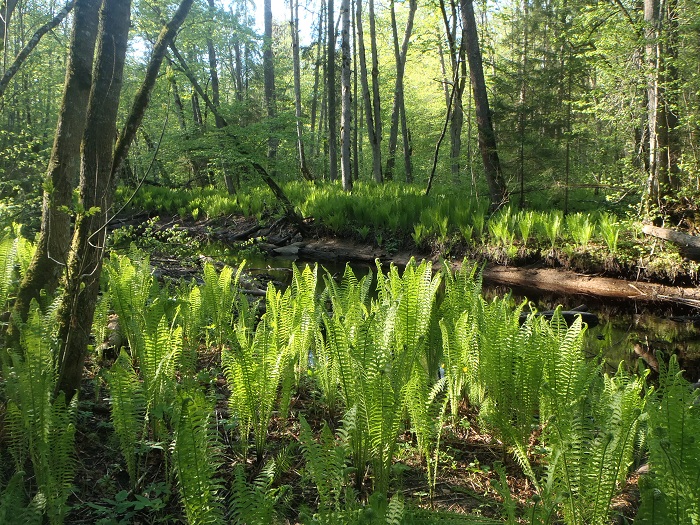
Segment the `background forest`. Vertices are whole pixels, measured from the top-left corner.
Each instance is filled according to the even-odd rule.
[[[437,181],[488,197],[478,142],[478,127],[466,53],[480,51],[503,180],[513,203],[537,207],[579,208],[587,204],[600,205],[595,195],[603,194],[610,203],[630,205],[632,211],[675,213],[674,220],[692,216],[698,184],[699,54],[697,5],[681,1],[636,3],[612,2],[478,2],[473,6],[480,48],[468,50],[459,3],[375,2],[334,5],[332,1],[301,5],[278,4],[273,14],[268,1],[263,35],[254,15],[263,8],[246,2],[195,2],[165,60],[145,119],[120,178],[126,184],[142,180],[176,188],[226,183],[232,193],[255,173],[248,167],[251,159],[281,178],[340,179],[344,157],[349,161],[348,180],[413,180],[424,185],[432,171]],[[11,1],[4,4],[2,104],[2,198],[1,220],[32,224],[37,216],[26,204],[40,202],[39,189],[52,142],[64,78],[71,14],[46,33],[18,70],[12,69],[14,58],[63,6],[54,2]],[[122,100],[132,100],[159,29],[174,8],[172,3],[136,2],[133,12]],[[350,127],[341,123],[344,83],[348,83]],[[341,152],[341,129],[349,129],[348,155]],[[297,31],[299,7],[302,13],[302,39]],[[348,13],[349,34],[338,16]],[[119,109],[123,119],[129,103],[122,103]],[[150,167],[155,148],[159,153]]]

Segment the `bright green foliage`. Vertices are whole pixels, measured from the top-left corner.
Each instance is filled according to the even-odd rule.
[[[630,378],[621,367],[615,376],[593,376],[592,395],[573,397],[557,395],[558,407],[555,414],[546,423],[543,440],[552,448],[546,459],[549,474],[553,479],[554,493],[564,496],[564,514],[567,524],[608,524],[610,507],[617,486],[624,481],[632,461],[640,415],[645,403],[642,393],[643,380],[639,378]],[[555,405],[554,399],[549,399],[550,405]]]
[[[117,255],[113,252],[109,261],[105,266],[109,277],[109,295],[113,308],[119,319],[120,329],[127,339],[129,343],[131,353],[133,357],[144,348],[144,332],[147,325],[147,316],[154,314],[152,304],[157,294],[157,289],[149,262],[148,257],[143,254],[130,257]]]
[[[125,459],[132,486],[136,485],[138,478],[136,450],[144,430],[145,398],[143,387],[132,365],[130,358],[123,349],[107,375],[110,392],[111,415],[115,431],[119,439],[120,447]]]
[[[319,498],[318,512],[331,511],[340,511],[354,501],[355,496],[349,486],[349,475],[351,470],[348,466],[350,453],[349,436],[355,427],[357,411],[354,406],[346,414],[341,428],[336,439],[327,424],[324,423],[319,440],[315,438],[305,418],[300,416],[301,431],[299,437],[303,454],[306,461],[306,470],[318,490]]]
[[[620,230],[617,219],[612,215],[608,213],[604,213],[600,215],[598,226],[602,236],[608,248],[611,255],[614,255],[617,251],[617,247]]]
[[[395,450],[396,440],[402,424],[409,382],[424,352],[436,293],[440,280],[438,276],[433,276],[430,264],[410,262],[401,276],[394,265],[386,275],[379,271],[377,288],[378,296],[365,317],[333,315],[324,317],[328,341],[337,361],[341,383],[341,394],[346,407],[357,406],[358,418],[356,429],[352,436],[353,463],[358,473],[363,471],[366,460],[371,458],[374,467],[375,489],[384,493],[388,488],[390,469]]]
[[[290,350],[296,361],[295,372],[298,381],[299,376],[307,370],[310,358],[315,352],[315,347],[319,325],[319,303],[316,298],[318,265],[307,265],[301,270],[293,263],[292,270],[292,279],[289,289],[285,292],[283,310],[280,314],[290,324],[288,337]]]
[[[695,389],[682,377],[676,357],[672,355],[667,369],[660,370],[659,389],[651,394],[647,407],[648,421],[648,435],[650,474],[641,478],[642,503],[635,523],[648,524],[670,524],[685,525],[700,523],[700,419],[699,390]]]
[[[283,295],[270,284],[267,291],[266,300],[267,311],[253,330],[252,318],[242,315],[237,319],[235,329],[236,344],[234,348],[222,347],[222,366],[231,391],[229,402],[232,412],[240,420],[241,436],[246,443],[249,431],[253,431],[257,458],[261,460],[267,439],[267,430],[283,378],[293,357],[289,349],[289,310],[283,306],[289,303],[283,300]]]
[[[221,498],[222,484],[217,477],[217,470],[219,465],[216,427],[212,427],[210,419],[214,406],[197,388],[187,388],[178,393],[177,400],[179,407],[176,412],[174,433],[171,449],[173,469],[177,477],[181,499],[189,523],[195,525],[224,524],[223,505]]]
[[[589,215],[578,212],[578,213],[567,215],[566,219],[566,223],[570,234],[577,246],[583,249],[587,248],[595,230],[595,226]]]
[[[54,358],[56,347],[53,329],[55,325],[55,305],[43,316],[33,301],[27,323],[21,327],[21,342],[23,354],[11,353],[11,363],[4,367],[3,373],[7,380],[7,429],[10,434],[10,450],[17,466],[17,471],[21,471],[27,457],[31,458],[37,489],[37,495],[26,512],[33,514],[35,510],[41,508],[52,525],[63,523],[67,510],[66,502],[70,492],[75,470],[74,448],[75,420],[77,412],[77,396],[67,405],[63,393],[53,396],[57,375]]]
[[[201,288],[201,312],[203,323],[206,328],[206,344],[214,344],[217,348],[221,348],[228,343],[232,336],[232,329],[238,304],[240,306],[238,287],[239,279],[246,261],[239,266],[234,276],[234,270],[226,265],[219,273],[212,264],[208,263],[204,265],[204,284]],[[194,297],[195,305],[198,299]]]
[[[18,240],[19,239],[5,238],[0,241],[0,310],[5,311],[8,304],[10,290],[13,284],[14,276],[14,271]]]
[[[266,465],[251,484],[246,481],[244,469],[240,464],[236,466],[231,487],[231,522],[237,525],[271,525],[282,522],[278,517],[275,507],[285,494],[287,486],[273,488],[275,462],[273,461]]]

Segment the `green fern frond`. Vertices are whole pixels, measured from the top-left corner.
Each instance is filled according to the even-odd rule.
[[[272,487],[272,476],[265,470],[251,483],[247,483],[242,465],[237,465],[235,470],[231,488],[231,517],[229,522],[239,525],[272,525],[279,522],[275,508],[286,491],[286,487]]]
[[[649,454],[650,475],[642,492],[642,504],[639,511],[639,522],[644,524],[663,523],[692,524],[700,521],[700,443],[698,439],[700,432],[700,391],[691,388],[689,382],[682,377],[676,356],[671,356],[667,369],[660,361],[659,390],[652,393],[646,410],[648,431],[647,437]]]
[[[224,523],[223,506],[221,497],[222,485],[216,474],[220,463],[216,431],[212,428],[210,420],[214,407],[198,389],[189,389],[178,394],[179,408],[176,415],[174,436],[171,447],[172,463],[179,487],[181,500],[189,523],[206,525]]]
[[[142,385],[139,380],[128,356],[123,350],[106,376],[110,389],[111,415],[115,431],[119,439],[121,450],[126,462],[127,469],[132,485],[135,486],[138,479],[136,449],[145,426],[145,397]]]

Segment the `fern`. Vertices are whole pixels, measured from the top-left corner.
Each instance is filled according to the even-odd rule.
[[[347,480],[349,471],[347,464],[349,460],[350,450],[348,442],[347,428],[339,435],[339,439],[336,440],[327,424],[324,424],[318,442],[314,437],[306,420],[301,415],[300,419],[301,431],[299,437],[303,454],[306,461],[306,470],[316,486],[319,496],[319,511],[338,511],[344,508],[343,497],[348,489]],[[346,419],[355,417],[356,412],[353,408],[347,415]]]
[[[700,434],[700,396],[681,375],[676,357],[672,355],[667,368],[661,365],[658,391],[653,392],[646,411],[648,418],[648,439],[650,473],[641,485],[642,491],[642,502],[636,522],[644,524],[692,524],[700,522],[700,444],[697,439]]]
[[[178,481],[182,503],[189,523],[199,525],[224,523],[223,508],[221,497],[222,484],[215,474],[220,463],[216,433],[210,423],[210,414],[214,411],[213,403],[209,402],[198,389],[187,389],[178,394],[179,408],[176,415],[174,436],[171,446],[173,468]]]
[[[222,363],[225,376],[231,390],[229,404],[232,411],[240,420],[241,435],[243,442],[247,442],[249,431],[253,431],[257,458],[261,461],[267,439],[267,430],[285,373],[290,371],[288,365],[293,357],[289,351],[289,339],[284,337],[285,329],[279,306],[283,296],[269,283],[266,301],[268,310],[262,317],[254,331],[252,327],[253,322],[251,317],[242,315],[237,319],[235,332],[237,345],[231,349],[224,347],[222,351]]]
[[[74,449],[75,421],[77,410],[77,395],[67,406],[63,393],[53,399],[56,376],[54,356],[56,352],[56,343],[53,331],[55,324],[55,304],[43,316],[33,300],[27,323],[19,328],[23,354],[13,353],[6,374],[11,451],[19,469],[26,457],[30,457],[34,470],[38,494],[27,509],[43,509],[51,525],[62,523],[67,511],[66,501],[69,495],[75,470]]]
[[[231,523],[243,525],[270,525],[280,522],[275,508],[286,492],[287,486],[272,487],[274,476],[272,472],[274,465],[268,465],[255,479],[252,483],[247,483],[242,465],[237,465],[235,469],[231,489]]]
[[[5,238],[0,241],[0,311],[3,312],[7,309],[10,297],[10,290],[15,286],[15,267],[17,255],[17,248],[19,243],[19,239]]]
[[[231,339],[231,333],[236,314],[236,306],[239,298],[238,287],[239,279],[245,265],[244,260],[235,272],[231,267],[224,266],[221,272],[217,272],[214,266],[208,262],[204,267],[204,284],[201,288],[201,306],[202,324],[206,329],[206,338],[207,344],[213,344],[222,349]]]
[[[119,439],[120,447],[125,460],[132,486],[135,487],[138,479],[136,448],[144,429],[145,399],[142,386],[132,365],[129,357],[123,350],[107,375],[107,379],[110,389],[110,402],[112,407],[111,414],[115,431]]]

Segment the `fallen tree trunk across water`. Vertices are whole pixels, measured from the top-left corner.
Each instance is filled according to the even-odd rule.
[[[658,284],[579,274],[566,270],[546,268],[527,268],[487,267],[484,271],[483,277],[485,282],[521,288],[525,290],[532,290],[564,294],[583,295],[621,300],[630,300],[648,302],[672,302],[700,307],[700,289],[693,287],[670,286]]]

